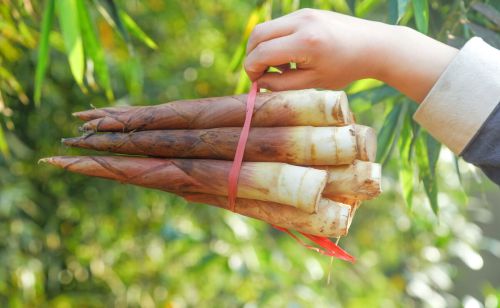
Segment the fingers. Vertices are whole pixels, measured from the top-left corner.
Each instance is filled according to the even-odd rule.
[[[290,36],[281,37],[260,43],[247,57],[244,64],[245,69],[250,79],[253,81],[257,79],[265,73],[270,66],[282,67],[291,62],[295,62],[298,64],[305,64],[308,60],[308,56],[304,47],[299,44],[300,41],[296,39],[295,35],[288,35]]]
[[[259,87],[274,91],[295,90],[315,87],[316,81],[316,73],[312,70],[289,70],[282,73],[267,73],[263,75],[257,81]]]
[[[248,54],[256,48],[260,43],[276,38],[289,35],[293,33],[296,29],[296,24],[292,22],[290,17],[291,16],[287,15],[256,25],[250,36],[247,44],[247,48],[246,53]]]

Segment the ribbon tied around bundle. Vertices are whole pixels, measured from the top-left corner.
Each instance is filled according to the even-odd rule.
[[[252,82],[250,91],[247,96],[245,119],[238,142],[233,162],[228,179],[228,206],[231,211],[235,211],[238,186],[238,180],[242,164],[246,144],[249,134],[257,94],[259,90],[256,82]],[[354,263],[355,259],[327,237],[322,237],[300,232],[302,235],[318,245],[319,247],[305,243],[288,229],[273,225],[274,228],[288,234],[304,247],[315,251],[321,254],[337,258]]]

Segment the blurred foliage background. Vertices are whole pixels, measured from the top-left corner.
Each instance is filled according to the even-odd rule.
[[[361,80],[346,89],[359,122],[376,127],[379,132],[379,161],[384,163],[383,195],[379,199],[365,203],[359,211],[348,236],[339,243],[359,260],[353,265],[330,259],[302,248],[290,238],[262,223],[206,206],[188,203],[168,194],[70,174],[36,163],[43,156],[82,153],[59,146],[59,138],[80,134],[71,113],[93,106],[155,104],[180,99],[225,95],[247,92],[248,81],[242,69],[246,40],[255,24],[305,7],[325,9],[389,23],[407,25],[458,48],[475,34],[500,49],[500,5],[499,1],[439,0],[267,0],[263,1],[59,0],[0,0],[0,264],[0,306],[43,306],[240,307],[401,307],[499,307],[500,297],[500,191],[475,168],[461,161],[427,135],[410,118],[416,106],[390,87],[373,80]]]

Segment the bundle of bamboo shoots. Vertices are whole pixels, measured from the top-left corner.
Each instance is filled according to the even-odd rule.
[[[355,124],[344,93],[333,91],[301,90],[258,94],[254,110],[252,124],[239,177],[235,212],[247,216],[262,220],[277,226],[319,236],[336,237],[346,235],[353,216],[361,201],[374,198],[380,193],[381,169],[374,161],[376,150],[376,137],[372,128]],[[63,156],[46,158],[41,161],[78,173],[161,190],[179,195],[190,201],[208,204],[227,209],[228,179],[245,115],[245,95],[173,102],[156,106],[103,108],[74,113],[77,117],[87,122],[81,128],[87,133],[81,137],[62,139],[64,145],[127,155],[109,156]]]

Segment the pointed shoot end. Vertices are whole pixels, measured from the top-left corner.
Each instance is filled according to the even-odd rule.
[[[53,158],[51,157],[45,157],[47,158],[42,158],[38,160],[37,164],[45,163],[52,164],[53,164]]]

